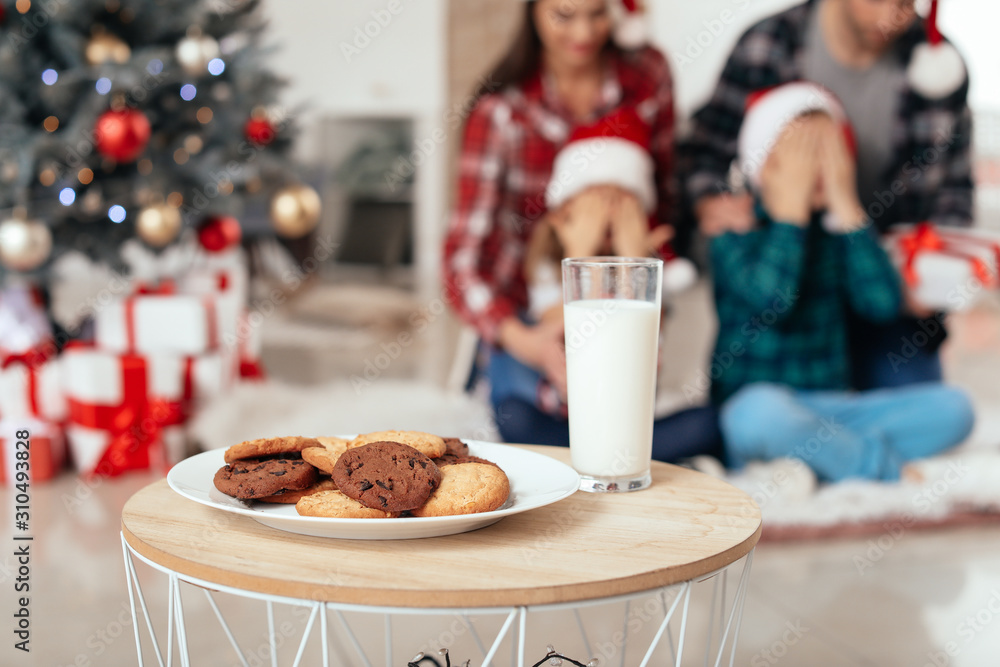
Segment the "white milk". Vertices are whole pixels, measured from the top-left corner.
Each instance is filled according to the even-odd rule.
[[[628,300],[580,300],[564,306],[568,386],[569,421],[572,465],[580,474],[598,477],[617,477],[643,474],[648,470],[651,454],[660,310],[652,303]]]

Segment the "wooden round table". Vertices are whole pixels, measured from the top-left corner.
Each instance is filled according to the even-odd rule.
[[[297,600],[313,606],[324,622],[326,609],[380,608],[389,613],[423,610],[510,611],[504,632],[520,614],[522,630],[528,611],[646,593],[703,579],[746,557],[740,588],[730,614],[733,649],[751,555],[761,533],[760,509],[745,493],[722,481],[685,468],[653,462],[651,488],[637,492],[614,494],[578,493],[556,504],[508,517],[486,528],[456,535],[422,539],[387,541],[344,540],[303,536],[269,528],[246,516],[228,513],[193,502],[172,491],[163,479],[134,494],[122,511],[122,534],[130,597],[144,606],[132,555],[171,576],[173,615],[183,614],[176,587],[182,581],[218,591],[266,600]],[[561,447],[524,447],[568,463],[569,450]],[[177,616],[177,631],[183,632],[183,616]],[[140,625],[134,624],[138,647]]]

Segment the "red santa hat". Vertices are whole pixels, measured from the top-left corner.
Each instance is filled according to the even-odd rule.
[[[931,0],[930,10],[925,22],[926,27],[927,41],[919,43],[913,50],[907,72],[908,81],[913,89],[926,98],[939,99],[946,97],[958,90],[966,78],[966,69],[962,58],[954,46],[945,41],[937,26],[938,0]]]
[[[590,187],[601,185],[615,185],[634,194],[650,217],[658,206],[654,173],[655,167],[650,151],[650,128],[632,107],[623,107],[591,125],[575,128],[565,146],[556,155],[550,180],[546,192],[546,203],[549,209],[557,208],[570,199]],[[664,290],[671,293],[679,292],[691,286],[697,279],[697,270],[690,260],[675,255],[671,247],[667,243],[663,273]]]
[[[843,128],[850,151],[856,152],[853,132],[842,105],[832,93],[822,86],[809,82],[792,82],[752,94],[749,98],[738,138],[738,165],[753,190],[760,187],[760,171],[775,143],[787,126],[796,119],[811,112],[824,112]]]
[[[575,128],[564,147],[558,152],[553,165],[552,175],[546,191],[546,203],[549,209],[556,208],[593,185],[616,185],[635,194],[648,214],[656,209],[657,199],[654,178],[654,165],[650,152],[650,132],[648,126],[632,107],[623,107],[591,125]]]

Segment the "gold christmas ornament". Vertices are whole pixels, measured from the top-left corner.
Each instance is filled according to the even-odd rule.
[[[198,34],[190,34],[178,42],[176,49],[176,58],[186,73],[190,75],[199,75],[205,73],[209,62],[220,55],[218,42],[210,36]]]
[[[136,230],[139,237],[149,245],[155,247],[164,247],[177,237],[182,225],[182,218],[178,208],[164,204],[155,204],[143,208],[138,215],[136,223]]]
[[[85,58],[90,65],[99,65],[111,62],[123,65],[131,59],[131,49],[125,42],[115,35],[108,33],[98,33],[91,37],[85,48]]]
[[[285,187],[276,192],[271,201],[270,214],[274,228],[279,235],[288,238],[299,238],[307,234],[315,228],[318,223],[321,211],[321,201],[317,192],[311,187],[301,184],[297,184]]]
[[[52,244],[51,233],[46,225],[38,221],[15,217],[0,222],[0,262],[10,270],[26,272],[33,270],[45,262],[51,252]]]

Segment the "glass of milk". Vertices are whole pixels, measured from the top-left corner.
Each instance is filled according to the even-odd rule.
[[[663,262],[659,259],[618,257],[564,258],[562,265],[570,443],[572,465],[582,477],[581,490],[595,492],[617,492],[643,489],[651,484],[650,472]]]

